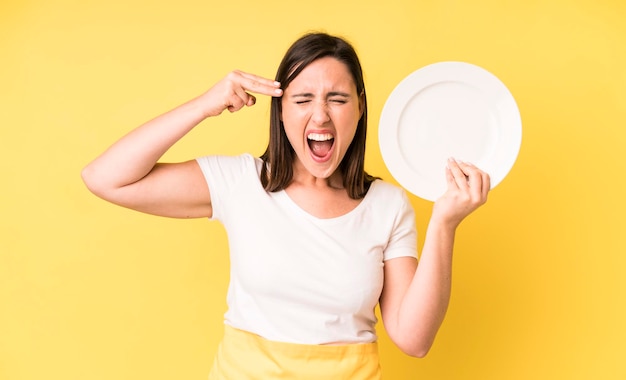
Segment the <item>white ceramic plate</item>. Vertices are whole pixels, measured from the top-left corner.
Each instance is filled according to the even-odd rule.
[[[383,159],[391,174],[403,187],[420,198],[434,201],[446,191],[445,166],[449,157],[472,163],[490,175],[492,188],[499,184],[509,172],[517,157],[521,143],[521,120],[517,104],[506,86],[495,76],[483,68],[463,62],[439,62],[424,67],[414,72],[401,81],[388,98],[382,111],[379,128],[379,142]]]

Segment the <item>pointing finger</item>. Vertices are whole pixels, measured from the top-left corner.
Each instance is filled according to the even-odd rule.
[[[239,71],[236,72],[241,75],[242,79],[241,85],[245,90],[274,97],[282,95],[282,90],[279,82],[275,81],[252,74]]]

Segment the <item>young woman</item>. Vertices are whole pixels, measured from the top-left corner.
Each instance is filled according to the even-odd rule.
[[[455,230],[463,219],[486,201],[490,186],[488,175],[470,164],[450,160],[446,169],[447,192],[435,202],[418,267],[414,213],[404,190],[366,174],[364,167],[367,114],[366,94],[360,63],[352,46],[343,39],[319,32],[301,37],[287,51],[274,80],[235,70],[205,93],[135,129],[104,152],[83,170],[83,179],[93,193],[113,203],[147,213],[178,218],[208,217],[224,223],[230,243],[231,274],[224,334],[209,379],[379,379],[381,375],[377,353],[374,309],[379,302],[385,331],[403,352],[420,358],[427,353],[444,318],[450,295],[452,256]],[[247,154],[231,157],[214,155],[179,163],[167,164],[157,162],[163,154],[202,120],[255,104],[254,93],[272,97],[269,146],[260,159]]]

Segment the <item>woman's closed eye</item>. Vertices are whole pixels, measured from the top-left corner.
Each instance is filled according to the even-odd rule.
[[[342,98],[334,98],[329,100],[330,103],[339,104],[343,104],[347,103],[347,100]]]
[[[326,104],[345,104],[348,102],[348,98],[341,97],[338,97],[334,98],[329,98],[326,102]],[[298,105],[304,105],[313,102],[313,99],[307,98],[301,98],[294,101],[294,103]]]

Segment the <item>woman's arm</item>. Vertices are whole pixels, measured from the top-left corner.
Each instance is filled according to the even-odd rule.
[[[490,187],[489,176],[472,165],[451,160],[446,171],[448,190],[434,205],[419,263],[413,258],[396,258],[385,262],[384,285],[380,303],[383,322],[389,336],[400,349],[411,356],[422,357],[427,354],[443,321],[450,300],[453,247],[456,228],[467,215],[486,202]]]
[[[161,164],[157,162],[168,149],[206,118],[219,115],[225,110],[235,112],[246,106],[255,105],[256,98],[250,92],[273,96],[281,96],[282,92],[279,84],[274,81],[239,71],[233,71],[205,93],[170,111],[142,125],[119,140],[83,169],[82,177],[86,185],[93,193],[106,200],[119,205],[140,211],[158,215],[173,217],[200,217],[213,215],[209,191],[200,169],[195,160],[173,164]]]

